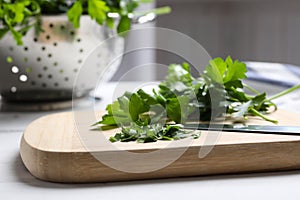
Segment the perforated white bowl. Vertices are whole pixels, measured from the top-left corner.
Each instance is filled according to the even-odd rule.
[[[44,31],[40,35],[36,36],[33,28],[30,30],[23,39],[24,45],[17,46],[11,35],[6,35],[0,42],[0,92],[3,99],[9,101],[46,101],[71,99],[74,81],[77,74],[86,58],[94,48],[111,36],[115,35],[114,31],[103,26],[99,26],[87,16],[81,17],[80,23],[81,27],[75,30],[69,22],[66,15],[60,15],[56,16],[42,16],[42,27]],[[114,37],[110,41],[101,45],[101,49],[97,48],[97,56],[90,57],[88,61],[89,65],[88,70],[84,69],[84,79],[81,78],[81,83],[76,83],[80,90],[80,95],[85,95],[96,86],[97,81],[104,70],[109,71],[109,73],[105,73],[105,77],[100,77],[109,80],[117,69],[122,59],[120,59],[108,66],[112,57],[122,54],[124,50],[124,38],[120,37]]]

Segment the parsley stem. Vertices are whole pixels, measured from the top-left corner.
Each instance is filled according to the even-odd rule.
[[[135,17],[139,17],[144,16],[148,14],[161,15],[165,14],[169,14],[171,12],[171,8],[169,6],[165,6],[163,7],[157,8],[145,11],[137,11],[133,13]]]
[[[290,93],[298,89],[300,89],[300,85],[295,85],[297,86],[292,87],[277,94],[269,98],[267,101],[271,101],[278,98]]]
[[[271,119],[267,117],[255,109],[254,108],[250,108],[250,111],[257,116],[258,116],[267,121],[271,122],[275,124],[279,123],[278,122],[277,120]]]
[[[247,89],[256,94],[260,94],[260,92],[247,84],[243,83],[243,86]]]

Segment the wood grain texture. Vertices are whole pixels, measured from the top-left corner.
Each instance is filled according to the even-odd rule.
[[[200,139],[194,140],[182,140],[174,142],[160,141],[155,143],[139,144],[134,142],[124,143],[109,143],[108,138],[119,130],[100,131],[90,130],[90,126],[95,120],[100,118],[103,113],[83,112],[66,112],[43,117],[31,123],[25,130],[21,141],[20,152],[23,162],[32,175],[43,180],[57,182],[102,182],[159,178],[191,176],[218,174],[284,170],[300,168],[300,136],[268,135],[248,133],[238,133],[226,132],[218,134],[202,130]],[[300,125],[300,118],[298,114],[282,111],[278,111],[270,117],[278,119],[281,125]],[[199,158],[199,149],[208,148],[214,145],[211,151],[204,158]],[[266,124],[262,120],[254,118],[249,120],[249,124]],[[149,156],[153,152],[159,152],[153,156]],[[173,163],[170,157],[175,158]],[[137,156],[138,160],[131,156]]]

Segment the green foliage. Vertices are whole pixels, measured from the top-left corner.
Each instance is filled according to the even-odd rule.
[[[136,16],[135,11],[140,4],[152,2],[147,0],[73,0],[75,1],[62,0],[0,0],[0,40],[6,33],[10,32],[13,36],[18,45],[23,45],[22,38],[30,28],[35,27],[38,34],[41,30],[40,23],[40,16],[43,14],[54,14],[67,13],[69,21],[73,24],[75,28],[80,28],[80,17],[84,14],[88,15],[100,25],[106,25],[111,28],[114,28],[117,23],[117,32],[122,36],[126,36],[126,31],[130,30],[132,21],[130,17]],[[166,7],[166,8],[155,9],[150,11],[146,11],[145,13],[151,12],[155,14],[165,14],[170,12],[170,8]],[[113,13],[118,14],[119,18],[108,17],[109,13]]]
[[[129,17],[126,15],[124,16],[122,16],[119,23],[117,27],[117,32],[122,35],[125,36],[127,35],[127,31],[129,31],[131,27],[131,22],[129,21],[131,21]]]
[[[160,124],[154,124],[143,126],[138,125],[134,123],[133,123],[128,127],[122,127],[121,132],[116,134],[108,139],[112,142],[116,142],[119,141],[123,142],[136,141],[139,143],[142,143],[155,142],[158,140],[176,140],[183,139],[188,137],[192,137],[195,139],[199,138],[200,134],[199,132],[192,132],[194,131],[187,132],[183,130],[182,131],[182,126],[178,125],[171,125],[163,126]]]
[[[243,119],[247,120],[248,116],[256,116],[273,123],[277,123],[277,121],[266,116],[272,106],[277,107],[271,100],[286,94],[300,88],[300,86],[296,86],[277,95],[268,99],[265,93],[260,93],[248,86],[246,87],[255,93],[253,95],[245,94],[244,89],[245,85],[242,80],[246,78],[247,69],[245,64],[237,60],[233,61],[229,56],[226,60],[216,58],[210,61],[204,72],[197,77],[192,77],[190,67],[186,62],[181,65],[175,64],[170,65],[166,79],[159,84],[159,90],[153,90],[152,93],[147,93],[141,89],[137,92],[132,94],[127,92],[107,107],[108,114],[105,115],[102,120],[97,123],[99,125],[122,125],[123,127],[120,133],[111,138],[111,141],[126,141],[153,142],[160,139],[176,139],[185,138],[178,136],[184,133],[178,124],[183,124],[187,122],[201,120],[205,121],[214,120],[221,116],[225,116],[230,118]],[[170,128],[170,123],[175,123],[177,128]],[[171,129],[172,135],[167,129]]]
[[[0,25],[3,24],[0,28],[0,40],[7,32],[11,32],[12,35],[15,40],[19,45],[22,44],[22,37],[24,33],[25,35],[27,30],[28,32],[28,27],[30,27],[34,26],[34,23],[30,25],[29,19],[30,17],[35,16],[40,12],[40,8],[36,1],[23,0],[7,1],[2,1],[4,0],[0,1]]]
[[[110,8],[108,6],[107,8],[106,2],[105,2],[101,0],[88,0],[88,13],[93,20],[94,18],[96,22],[100,25],[101,25],[105,22],[106,18],[106,15],[109,10],[110,12]]]
[[[79,28],[80,26],[80,16],[82,15],[83,9],[82,5],[80,1],[76,1],[78,2],[75,2],[73,6],[70,9],[67,14],[68,14],[68,18],[73,24],[75,28]]]

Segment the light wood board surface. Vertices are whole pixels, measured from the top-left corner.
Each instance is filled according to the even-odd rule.
[[[300,136],[268,135],[263,134],[201,131],[200,139],[186,139],[173,142],[167,141],[160,141],[153,143],[140,144],[135,142],[121,143],[110,143],[107,139],[119,130],[100,131],[90,130],[90,125],[100,118],[103,112],[96,113],[92,112],[65,112],[46,116],[32,122],[25,130],[21,141],[20,152],[23,162],[32,175],[42,180],[58,182],[102,182],[145,179],[192,176],[218,174],[284,170],[295,169],[300,169]],[[279,125],[300,125],[300,115],[280,110],[272,114],[271,117],[279,120]],[[273,124],[254,118],[249,120],[249,124]]]

